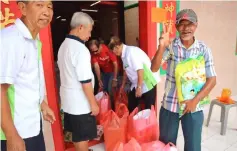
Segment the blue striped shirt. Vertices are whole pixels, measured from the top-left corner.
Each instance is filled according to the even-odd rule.
[[[209,48],[202,42],[195,39],[195,41],[191,47],[187,49],[183,46],[179,37],[178,37],[173,40],[173,41],[170,46],[166,49],[163,55],[162,63],[167,62],[168,66],[167,67],[166,81],[165,86],[165,91],[163,99],[162,106],[166,109],[172,112],[179,113],[179,106],[178,102],[176,86],[175,75],[175,70],[176,66],[179,62],[189,58],[195,58],[198,56],[203,55],[205,60],[205,68],[206,76],[207,78],[211,77],[216,76],[216,73],[214,68],[213,57],[210,48]]]

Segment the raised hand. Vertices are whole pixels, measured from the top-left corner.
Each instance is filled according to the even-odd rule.
[[[172,27],[171,24],[172,23],[169,23],[168,28],[168,30],[166,27],[164,23],[163,24],[163,31],[160,38],[159,39],[159,45],[164,47],[168,47],[170,44],[171,40],[169,36],[170,36],[170,32]]]

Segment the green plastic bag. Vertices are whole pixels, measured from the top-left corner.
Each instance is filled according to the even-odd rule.
[[[203,56],[199,56],[196,58],[189,58],[185,60],[178,63],[175,70],[175,77],[177,90],[178,98],[179,103],[180,103],[184,101],[193,99],[206,83],[205,65],[205,61]],[[203,107],[205,105],[210,103],[210,100],[208,96],[199,102],[196,108],[196,111],[200,111]],[[179,113],[181,117],[185,108],[185,104],[180,104],[180,108]]]
[[[149,91],[156,86],[157,82],[157,81],[154,76],[151,70],[144,64],[143,65],[144,73],[143,77],[144,75],[143,79],[144,77],[144,82],[147,87]]]

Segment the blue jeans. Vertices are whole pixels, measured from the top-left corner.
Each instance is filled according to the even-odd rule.
[[[113,94],[112,89],[113,74],[114,73],[102,73],[103,90],[104,91],[108,93],[110,97],[110,101],[112,109],[114,108]]]
[[[112,87],[113,73],[102,73],[102,78],[103,86],[103,90],[107,92],[109,94],[113,93],[112,92]]]
[[[180,118],[178,113],[174,113],[162,107],[161,106],[160,113],[159,123],[160,131],[160,141],[164,142],[166,144],[170,142],[171,142],[176,145],[176,143],[178,132],[179,126],[179,122],[181,119],[182,128],[185,142],[184,151],[201,151],[201,141],[202,127],[204,118],[203,111],[201,111],[193,113],[188,113],[184,115]]]

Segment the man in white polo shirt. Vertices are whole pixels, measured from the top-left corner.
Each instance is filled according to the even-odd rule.
[[[45,97],[45,85],[41,54],[41,44],[38,34],[40,30],[48,25],[52,19],[53,13],[51,1],[17,1],[18,5],[21,11],[22,15],[21,19],[17,19],[14,24],[2,30],[1,29],[0,63],[0,73],[1,95],[1,129],[0,133],[1,139],[1,151],[45,151],[44,137],[43,138],[40,108],[43,112],[44,118],[52,123],[55,119],[54,114],[45,101],[43,101]]]
[[[144,101],[145,107],[146,109],[150,109],[151,105],[155,105],[156,97],[156,86],[160,79],[158,72],[153,73],[150,69],[151,65],[151,62],[149,58],[144,51],[137,47],[133,46],[128,46],[122,43],[118,37],[112,37],[110,42],[109,47],[116,55],[121,57],[123,63],[123,67],[125,71],[125,72],[121,88],[119,89],[123,90],[126,82],[126,76],[130,80],[132,84],[131,87],[131,92],[129,92],[128,99],[128,104],[129,112],[131,112],[138,106],[141,99]]]
[[[76,12],[72,17],[70,25],[71,26],[71,30],[69,34],[60,46],[58,54],[58,64],[60,72],[60,79],[61,83],[60,90],[60,95],[62,103],[62,108],[64,112],[64,130],[67,131],[72,132],[72,140],[74,144],[76,151],[88,151],[88,140],[91,140],[97,137],[97,132],[96,121],[95,116],[98,114],[99,110],[93,91],[94,83],[94,77],[92,72],[91,63],[91,58],[90,53],[84,43],[90,38],[94,22],[92,18],[88,14],[81,12]]]

